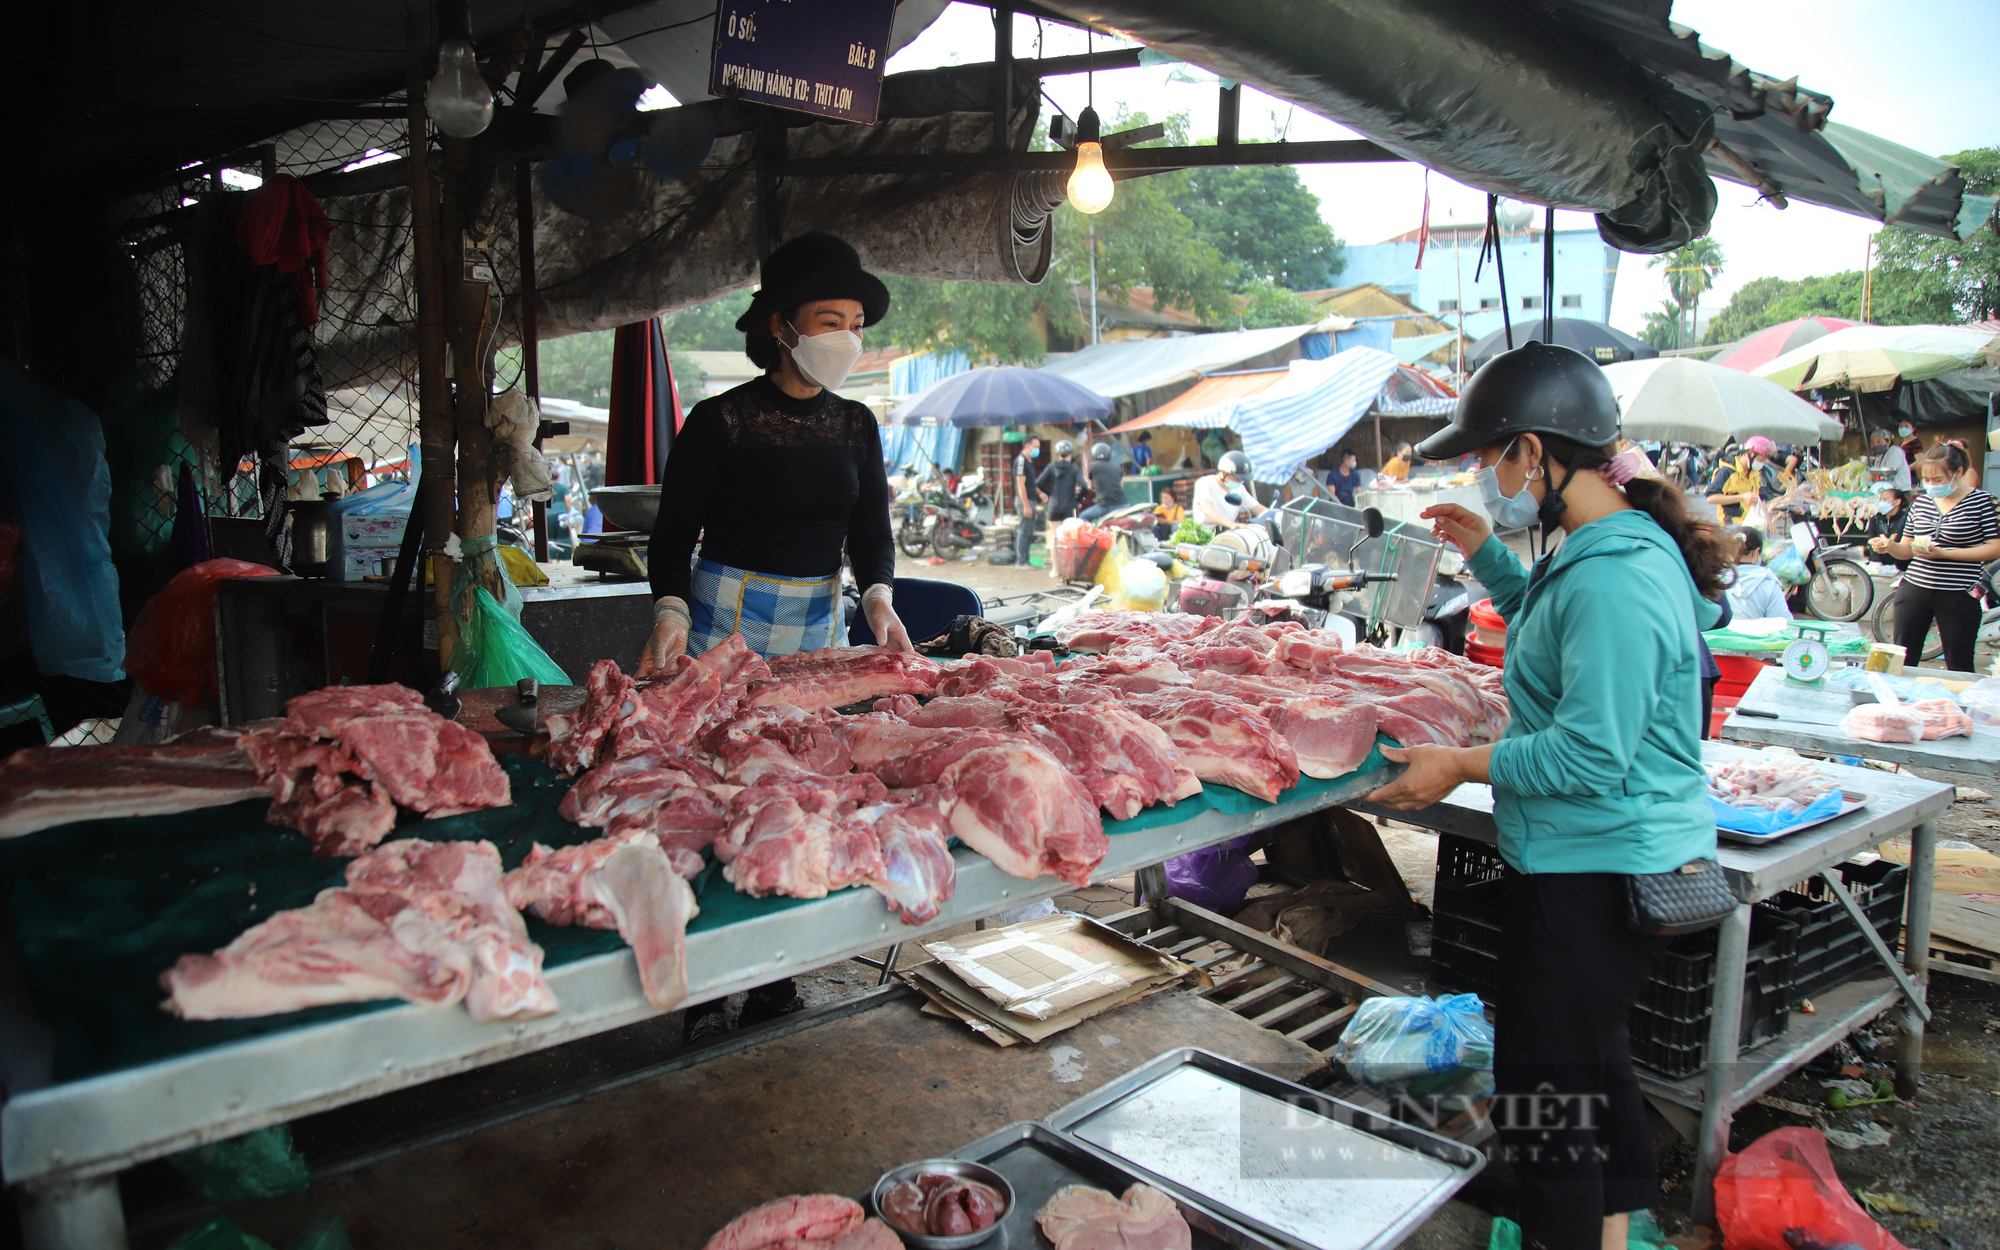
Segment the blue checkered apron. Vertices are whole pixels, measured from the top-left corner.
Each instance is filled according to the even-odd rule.
[[[815,650],[836,644],[840,631],[839,573],[817,578],[777,576],[740,569],[704,558],[697,563],[692,576],[688,654],[697,655],[740,631],[750,649],[765,657]]]

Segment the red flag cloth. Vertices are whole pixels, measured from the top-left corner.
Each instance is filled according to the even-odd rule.
[[[237,221],[236,240],[257,264],[270,265],[294,276],[302,320],[307,327],[318,323],[316,292],[326,291],[326,247],[332,231],[326,213],[309,190],[292,175],[280,174],[245,195]]]
[[[654,318],[615,329],[605,483],[609,485],[636,485],[657,484],[672,441],[684,421],[659,320]]]
[[[1429,185],[1429,177],[1430,171],[1426,168],[1424,182],[1424,199],[1419,234],[1419,248],[1414,267],[1420,271],[1430,235],[1430,209],[1431,205]]]

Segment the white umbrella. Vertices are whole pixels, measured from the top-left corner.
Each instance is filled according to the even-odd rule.
[[[1809,443],[1842,437],[1842,425],[1785,388],[1758,376],[1686,357],[1665,357],[1606,364],[1602,369],[1620,403],[1625,438],[1687,442],[1716,447],[1729,440],[1761,435],[1786,443]]]
[[[1860,325],[1838,330],[1757,367],[1753,372],[1792,390],[1838,387],[1862,393],[1889,390],[1899,380],[1917,382],[1970,366],[2000,362],[2000,333],[1977,326],[1906,325],[1902,326]]]

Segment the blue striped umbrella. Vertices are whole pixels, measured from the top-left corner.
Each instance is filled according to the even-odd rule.
[[[1393,353],[1357,346],[1319,361],[1293,362],[1293,377],[1264,393],[1221,406],[1206,415],[1203,425],[1225,426],[1237,432],[1253,464],[1253,478],[1266,483],[1286,483],[1304,462],[1337,443],[1376,400],[1399,364]]]
[[[905,400],[888,416],[888,424],[929,427],[962,427],[1047,424],[1067,426],[1102,420],[1112,412],[1113,401],[1065,378],[1033,368],[992,366],[972,369],[945,378]]]

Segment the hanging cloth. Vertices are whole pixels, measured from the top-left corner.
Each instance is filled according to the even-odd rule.
[[[314,196],[294,176],[281,174],[244,195],[236,226],[236,241],[258,265],[273,265],[282,273],[292,275],[302,323],[309,327],[319,322],[316,293],[327,290],[326,249],[331,233],[330,220]]]
[[[167,564],[177,572],[212,559],[213,555],[205,501],[196,481],[193,467],[183,461],[179,470],[176,494],[176,507],[168,545]]]
[[[684,421],[659,320],[649,319],[615,329],[605,485],[645,485],[658,483],[672,440]]]

